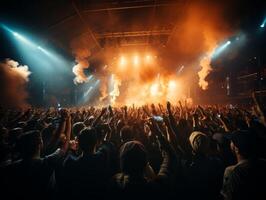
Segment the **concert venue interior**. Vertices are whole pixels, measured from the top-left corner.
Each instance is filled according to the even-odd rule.
[[[261,0],[246,1],[240,0],[86,0],[2,0],[0,8],[0,129],[1,173],[4,177],[2,182],[7,193],[18,190],[23,196],[31,198],[36,194],[44,194],[43,198],[77,197],[106,198],[110,195],[123,198],[143,196],[186,199],[266,199],[265,190],[257,179],[265,177],[265,161],[260,161],[266,158],[266,129],[265,108],[266,84],[266,3]],[[50,163],[57,159],[56,166]],[[19,195],[14,192],[10,198]],[[53,185],[49,180],[53,176]],[[38,176],[44,172],[45,176]],[[69,158],[70,153],[74,160]]]

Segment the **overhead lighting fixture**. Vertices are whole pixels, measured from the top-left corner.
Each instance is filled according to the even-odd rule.
[[[266,23],[266,17],[260,26],[262,28],[264,28]]]

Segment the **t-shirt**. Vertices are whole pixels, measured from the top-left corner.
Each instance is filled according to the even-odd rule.
[[[266,199],[265,181],[266,179],[266,161],[261,159],[259,160],[254,160],[252,161],[248,160],[244,160],[235,165],[227,167],[224,174],[224,179],[222,193],[226,199],[254,199],[259,200]]]
[[[199,156],[195,156],[192,161],[182,161],[182,171],[180,171],[183,182],[184,192],[184,196],[186,195],[188,199],[193,199],[197,198],[204,199],[219,199],[221,187],[222,187],[223,178],[224,166],[221,160],[217,157]]]

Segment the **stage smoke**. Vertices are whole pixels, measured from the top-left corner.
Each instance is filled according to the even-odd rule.
[[[187,6],[183,12],[183,16],[177,21],[178,27],[173,35],[170,39],[164,53],[167,57],[165,65],[168,73],[174,73],[175,68],[171,66],[176,66],[185,65],[187,69],[183,72],[183,76],[186,76],[188,80],[195,80],[196,76],[194,75],[198,75],[198,85],[205,91],[208,87],[208,83],[206,79],[209,73],[212,71],[211,60],[213,54],[218,45],[233,34],[235,27],[228,25],[230,24],[226,19],[225,15],[227,8],[221,3],[205,1],[196,1]]]
[[[1,106],[11,108],[25,108],[28,106],[26,100],[28,95],[26,90],[25,88],[28,81],[28,78],[31,73],[26,65],[22,66],[20,66],[18,62],[15,61],[10,59],[6,59],[5,61],[0,63],[0,83],[1,81],[0,88],[1,92],[0,93],[0,102]]]
[[[208,88],[207,77],[212,70],[211,63],[212,56],[218,46],[225,41],[233,34],[235,29],[234,22],[228,21],[226,13],[228,8],[221,3],[200,0],[185,4],[180,8],[174,7],[169,8],[168,12],[175,13],[179,13],[175,20],[176,24],[174,30],[166,42],[152,40],[155,44],[151,43],[147,48],[142,46],[121,46],[119,48],[111,43],[105,43],[104,48],[98,52],[93,54],[93,60],[97,60],[98,66],[94,65],[94,75],[101,80],[99,104],[107,104],[111,103],[117,105],[129,104],[141,105],[149,103],[162,103],[169,100],[174,103],[191,97],[189,91],[198,86],[204,90]],[[94,44],[88,35],[84,34],[84,38],[72,48],[78,63],[74,71],[77,76],[75,82],[85,82],[87,77],[84,73],[84,69],[88,67],[88,52],[83,56],[75,50],[91,48],[94,53]],[[131,20],[120,18],[120,15],[112,14],[114,19],[110,20],[120,22],[112,24],[112,30],[119,29],[123,22],[127,23]],[[132,26],[127,28],[130,30],[141,30],[139,21],[132,19]],[[116,87],[111,86],[113,90],[110,93],[110,75],[113,74],[117,80]],[[106,20],[101,18],[95,21]]]
[[[120,94],[119,88],[121,85],[121,81],[117,76],[113,75],[112,77],[113,81],[112,79],[113,85],[113,89],[110,93],[109,95],[111,96],[111,104],[114,105],[115,105],[116,101],[116,99]]]
[[[74,83],[77,84],[83,83],[87,81],[88,79],[84,71],[86,69],[89,67],[89,62],[88,60],[91,54],[90,50],[89,49],[86,44],[86,40],[85,42],[83,38],[77,38],[77,39],[72,41],[71,45],[72,51],[75,57],[75,60],[77,64],[72,68],[73,73],[75,74]]]

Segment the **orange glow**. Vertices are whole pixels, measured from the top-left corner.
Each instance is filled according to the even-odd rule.
[[[151,63],[152,58],[151,55],[150,56],[149,54],[145,56],[145,59],[146,63]]]
[[[140,62],[139,57],[140,56],[135,55],[133,58],[133,64],[135,65],[139,65]]]
[[[123,56],[121,56],[119,60],[119,63],[120,67],[124,67],[125,66],[127,62],[126,63],[126,58]]]

